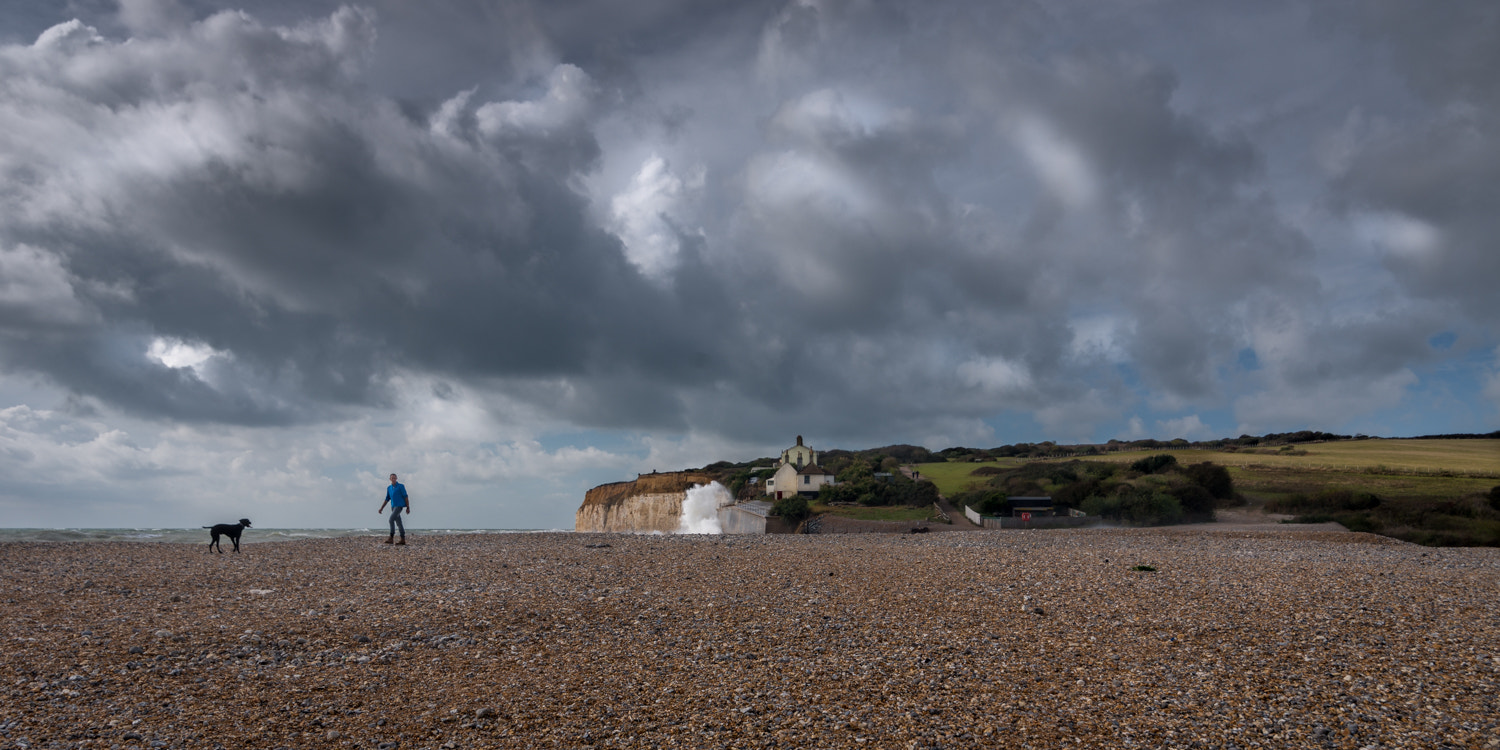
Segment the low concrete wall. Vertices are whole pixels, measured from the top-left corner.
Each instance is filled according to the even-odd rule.
[[[794,529],[781,517],[770,514],[771,504],[763,501],[751,501],[718,508],[718,517],[723,534],[762,534],[793,533]]]

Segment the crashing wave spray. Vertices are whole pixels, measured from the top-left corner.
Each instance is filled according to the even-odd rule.
[[[733,498],[724,486],[715,481],[707,485],[695,485],[686,491],[686,496],[682,504],[680,520],[677,534],[722,534],[722,529],[718,519],[717,511],[720,506],[732,504]]]

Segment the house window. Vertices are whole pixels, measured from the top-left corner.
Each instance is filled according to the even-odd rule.
[[[810,483],[810,475],[804,475],[803,478],[804,482],[803,480],[804,485],[806,485]]]

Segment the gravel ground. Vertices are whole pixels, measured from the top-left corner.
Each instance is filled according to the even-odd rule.
[[[0,747],[383,748],[576,747],[1412,747],[1500,748],[1500,549],[1425,549],[1363,534],[1298,530],[1252,531],[1189,527],[1165,530],[1056,530],[900,535],[701,537],[553,534],[417,537],[404,549],[361,538],[246,545],[242,554],[205,554],[198,544],[0,544],[1,689]]]

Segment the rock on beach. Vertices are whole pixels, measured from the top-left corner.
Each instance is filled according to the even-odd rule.
[[[1249,531],[1186,527],[1156,530],[1072,530],[893,535],[731,537],[535,534],[416,537],[403,549],[375,537],[251,544],[238,556],[205,555],[199,545],[135,543],[0,543],[0,691],[0,748],[248,747],[879,747],[1484,748],[1500,734],[1500,549],[1426,549],[1364,534],[1297,530]]]

